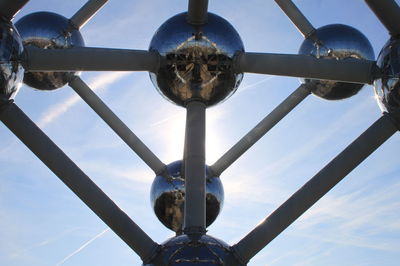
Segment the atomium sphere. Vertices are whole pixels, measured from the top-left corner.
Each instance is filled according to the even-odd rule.
[[[151,264],[147,264],[144,266],[168,266],[172,266],[176,265],[183,266],[199,265],[206,266],[218,265],[225,266],[237,266],[242,265],[236,259],[229,245],[222,241],[213,237],[206,235],[201,236],[200,238],[195,240],[185,235],[181,235],[170,239],[161,245],[161,248],[158,255]]]
[[[20,62],[21,57],[23,52],[23,47],[21,39],[17,31],[11,22],[1,17],[0,18],[0,34],[1,38],[0,47],[0,101],[4,102],[14,98],[20,87],[21,87],[24,73],[24,70]]]
[[[166,166],[169,176],[170,177],[160,176],[162,175],[156,176],[152,184],[151,189],[150,198],[153,210],[160,221],[168,228],[174,231],[178,234],[182,234],[182,229],[184,210],[185,188],[185,181],[181,174],[183,162],[181,161],[176,161]],[[224,194],[222,183],[219,177],[207,177],[206,182],[206,226],[210,225],[214,222],[223,206]],[[208,173],[207,167],[206,172]]]
[[[150,73],[150,77],[154,85],[164,97],[180,106],[184,106],[188,101],[195,100],[201,101],[208,106],[216,104],[224,100],[236,91],[243,77],[243,73],[235,73],[233,66],[233,58],[236,53],[245,51],[240,37],[234,28],[224,19],[212,13],[208,13],[208,21],[205,25],[195,26],[188,24],[186,20],[187,13],[181,13],[169,19],[163,24],[162,24],[153,37],[148,50],[157,52],[161,55],[163,59],[160,67],[157,73]]]
[[[25,16],[18,21],[15,25],[19,32],[23,41],[24,47],[31,46],[47,49],[61,49],[84,46],[84,41],[79,31],[72,27],[68,19],[60,15],[49,12],[37,12]],[[69,82],[76,73],[74,72],[26,72],[24,78],[24,83],[31,87],[41,90],[54,90],[62,87]]]
[[[374,54],[372,46],[366,37],[358,30],[349,26],[340,24],[333,24],[318,28],[312,37],[316,37],[317,41],[313,38],[308,38],[304,40],[299,50],[299,54],[310,55],[320,58],[330,58],[340,60],[344,60],[348,58],[353,58],[370,60],[374,60]],[[301,82],[308,83],[311,87],[313,94],[325,99],[332,100],[338,100],[348,98],[358,93],[364,85],[360,84],[347,83],[327,80],[314,80],[306,79]]]
[[[378,57],[377,61],[377,65],[380,69],[382,73],[381,78],[375,80],[374,83],[375,94],[378,101],[380,107],[383,112],[389,112],[398,111],[400,106],[400,85],[399,81],[400,77],[400,39],[396,38],[391,38],[385,45],[381,51]]]

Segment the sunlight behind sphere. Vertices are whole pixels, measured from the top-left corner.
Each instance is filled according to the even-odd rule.
[[[314,34],[319,42],[316,42],[310,38],[304,40],[299,50],[299,54],[310,55],[319,58],[329,58],[335,60],[345,60],[350,58],[361,59],[374,60],[374,54],[372,46],[369,41],[361,32],[354,28],[346,25],[338,24],[331,24],[317,29]],[[315,95],[328,100],[338,100],[348,98],[358,93],[364,85],[360,84],[347,83],[327,80],[314,80],[306,79],[302,81],[312,86],[312,93]]]

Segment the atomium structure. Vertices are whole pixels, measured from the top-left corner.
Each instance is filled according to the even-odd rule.
[[[29,0],[4,0],[0,2],[1,55],[0,120],[112,230],[142,259],[144,265],[246,265],[253,257],[329,191],[400,128],[400,38],[400,8],[394,0],[364,0],[390,33],[391,37],[376,59],[370,41],[360,31],[347,25],[331,24],[315,29],[291,0],[274,0],[304,36],[297,55],[247,52],[239,34],[229,22],[217,14],[208,12],[208,0],[189,0],[188,10],[166,20],[154,34],[147,50],[134,50],[86,47],[80,29],[108,0],[90,0],[70,18],[50,12],[39,12],[27,15],[14,22],[13,17]],[[224,202],[224,190],[220,177],[223,172],[311,93],[328,101],[350,98],[359,92],[365,84],[374,84],[376,97],[383,113],[379,119],[253,230],[232,246],[208,234],[207,229],[218,217]],[[37,90],[53,91],[68,84],[154,172],[155,178],[152,184],[150,197],[153,210],[162,224],[177,234],[159,245],[123,211],[18,108],[14,100],[22,82]],[[187,109],[183,159],[165,164],[113,113],[79,76],[81,71],[148,71],[152,82],[160,94],[171,103]],[[211,166],[205,164],[206,108],[221,104],[238,90],[245,72],[301,78],[299,87],[247,134]]]

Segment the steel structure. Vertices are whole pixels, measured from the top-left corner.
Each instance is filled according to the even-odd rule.
[[[24,44],[23,52],[2,44],[3,57],[0,119],[24,144],[140,257],[146,265],[246,265],[255,255],[298,218],[398,130],[400,125],[400,110],[398,78],[400,71],[397,65],[400,58],[392,53],[398,49],[400,7],[394,1],[365,0],[391,34],[391,41],[383,50],[377,62],[369,52],[368,41],[360,37],[354,48],[346,42],[344,47],[329,47],[325,54],[322,50],[329,45],[329,39],[323,39],[323,29],[316,29],[290,0],[275,0],[299,30],[304,37],[320,49],[316,53],[294,55],[245,52],[240,43],[234,48],[229,47],[221,34],[231,30],[219,17],[208,12],[208,0],[189,0],[188,12],[177,16],[166,22],[155,36],[149,51],[84,47],[83,43],[75,46],[72,38],[60,47],[55,40],[44,47],[29,41],[29,35],[34,29],[21,21],[15,24],[23,39],[13,35],[12,17],[29,1],[1,0],[0,5],[3,35],[16,43],[20,42]],[[14,102],[13,98],[18,89],[18,77],[21,73],[21,64],[25,72],[25,83],[29,72],[31,79],[41,80],[38,89],[57,89],[45,86],[54,79],[61,79],[77,92],[80,96],[159,177],[172,178],[166,166],[97,96],[82,79],[76,75],[76,71],[146,71],[151,72],[153,82],[164,96],[187,110],[183,165],[179,174],[184,180],[184,202],[177,209],[184,207],[181,229],[176,229],[178,235],[162,244],[156,243],[129,217],[21,111]],[[356,93],[361,87],[357,84],[373,84],[384,109],[383,116],[379,119],[251,232],[231,246],[206,234],[206,199],[211,192],[206,190],[207,178],[211,176],[219,177],[225,170],[311,93],[328,98],[337,91],[355,89],[348,96],[348,91],[334,95],[335,99],[348,97]],[[206,171],[205,158],[205,127],[207,107],[218,103],[236,90],[243,73],[256,73],[304,78],[302,84],[255,127]],[[59,23],[68,23],[66,30],[77,31],[108,1],[90,0],[69,19],[60,18]],[[177,39],[186,31],[193,31],[192,36],[172,48],[164,46],[169,34]],[[169,27],[169,23],[181,23],[183,30]],[[232,34],[228,38],[241,40],[232,29]],[[334,38],[340,38],[340,33],[334,33]],[[7,76],[10,64],[12,75]],[[232,90],[221,94],[220,90]],[[178,93],[172,92],[176,86]],[[216,40],[211,39],[215,34]]]

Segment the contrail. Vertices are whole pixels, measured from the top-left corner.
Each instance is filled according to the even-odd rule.
[[[37,123],[38,126],[42,128],[53,122],[53,121],[66,112],[77,103],[79,102],[80,98],[78,95],[73,95],[67,99],[63,102],[59,104],[54,105],[47,110],[45,114],[41,117]],[[107,73],[100,76],[95,79],[95,81],[90,83],[89,86],[94,92],[109,85],[129,74],[128,72],[114,72],[112,73]]]
[[[94,241],[99,238],[111,229],[107,228],[100,233],[95,236],[91,239],[83,244],[83,245],[73,252],[67,256],[62,260],[55,265],[58,266],[59,266],[63,264],[72,257],[79,253],[80,252],[90,244]]]

